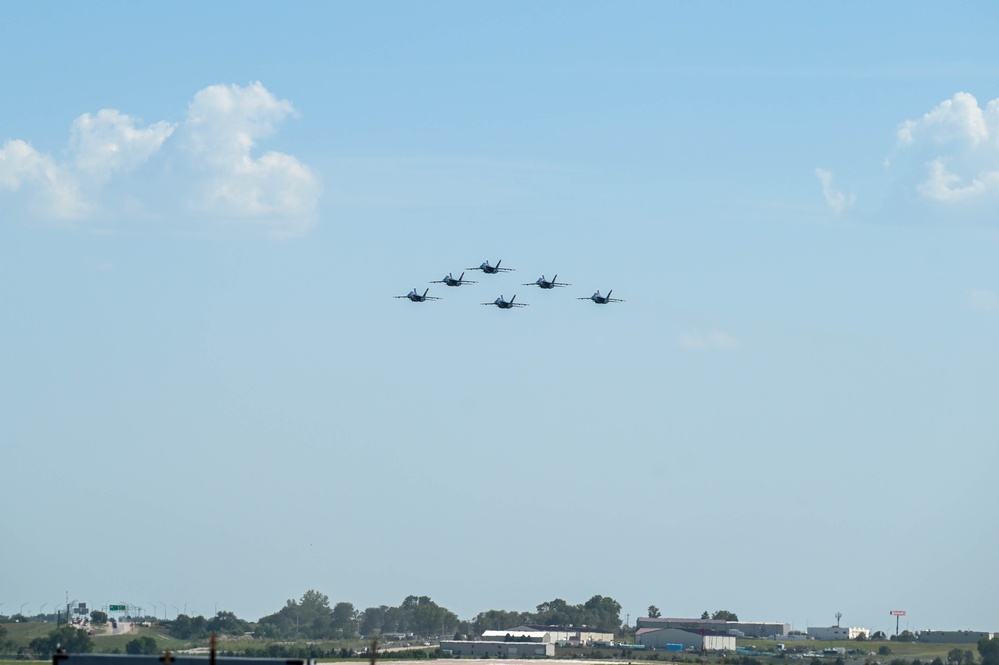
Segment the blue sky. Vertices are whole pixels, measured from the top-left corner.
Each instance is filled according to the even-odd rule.
[[[0,288],[6,312],[0,334],[2,594],[0,611],[61,601],[163,603],[206,614],[225,608],[254,619],[313,588],[362,608],[425,594],[466,618],[486,609],[529,609],[546,600],[612,595],[633,619],[652,603],[671,616],[728,608],[745,618],[827,626],[841,610],[844,623],[891,630],[889,610],[906,609],[910,629],[999,629],[994,570],[999,384],[999,71],[992,4],[878,3],[244,3],[238,11],[217,3],[12,3],[2,6],[0,141]],[[391,298],[487,260],[517,269],[458,288],[431,285],[432,304]],[[478,304],[514,294],[531,307],[504,312]],[[607,308],[578,300],[599,288],[627,301]],[[552,292],[525,286],[543,273],[572,285]]]

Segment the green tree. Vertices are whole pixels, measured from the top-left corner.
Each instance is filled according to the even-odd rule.
[[[63,626],[52,631],[48,636],[35,638],[28,644],[37,656],[50,657],[58,648],[62,648],[68,653],[86,653],[94,650],[93,640],[88,636],[86,631],[69,626]]]
[[[734,621],[738,621],[738,616],[734,613],[730,611],[726,610],[720,610],[715,612],[711,615],[711,619],[715,620]]]
[[[648,614],[648,618],[660,618],[661,616],[660,610],[654,605],[650,605],[647,610]]]
[[[382,628],[385,622],[386,613],[389,608],[384,605],[377,607],[371,607],[366,609],[361,613],[360,620],[360,631],[363,636],[368,637],[377,635],[384,632]]]
[[[333,607],[331,625],[337,637],[343,639],[352,639],[357,636],[359,625],[357,620],[358,614],[353,605],[348,602],[340,602]]]
[[[470,631],[477,636],[481,636],[485,630],[507,630],[528,623],[532,621],[530,614],[521,612],[501,610],[488,610],[490,611],[481,612],[472,619]]]
[[[108,620],[108,615],[104,612],[99,610],[95,610],[90,613],[91,621],[94,625],[105,625]]]
[[[878,652],[879,655],[892,655],[892,649],[887,645],[883,645],[879,647]]]
[[[621,606],[617,601],[610,597],[595,595],[583,605],[585,620],[587,624],[606,632],[616,633],[620,630],[622,621],[620,616]]]
[[[983,638],[978,641],[977,646],[978,651],[981,657],[981,665],[999,665],[999,637],[994,637],[990,639]]]
[[[249,631],[250,629],[248,622],[240,619],[232,612],[228,611],[219,611],[215,616],[208,620],[206,627],[209,633],[213,633],[221,635],[239,635]]]
[[[143,635],[126,643],[125,650],[127,654],[140,655],[152,655],[157,654],[159,650],[155,639],[148,635]]]
[[[711,617],[708,611],[704,611],[701,616],[701,620],[707,620]]]

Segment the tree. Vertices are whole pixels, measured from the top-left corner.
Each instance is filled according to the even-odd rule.
[[[981,657],[981,665],[999,665],[999,637],[994,637],[990,639],[983,638],[978,641],[977,648]]]
[[[68,653],[86,653],[92,651],[94,647],[93,640],[88,636],[86,631],[69,626],[63,626],[51,632],[48,636],[31,639],[29,646],[37,656],[51,656],[58,648],[62,648]]]
[[[711,615],[711,619],[715,620],[732,621],[738,621],[738,616],[734,613],[727,610],[720,610],[715,612]]]
[[[887,645],[881,645],[878,650],[878,654],[883,656],[892,654],[892,649]]]
[[[357,612],[352,604],[348,602],[340,602],[335,605],[332,610],[332,618],[331,625],[337,637],[344,639],[352,639],[357,636],[358,629]]]
[[[701,620],[707,620],[711,617],[708,611],[704,611],[701,616]]]
[[[155,639],[148,635],[143,635],[126,643],[125,650],[127,654],[140,655],[152,655],[157,654],[159,650]]]
[[[207,625],[208,632],[212,633],[228,635],[239,635],[249,631],[250,628],[247,622],[238,618],[233,612],[227,611],[219,611],[215,616],[208,620]]]
[[[870,639],[877,641],[883,641],[887,639],[887,635],[882,631],[877,631],[871,635]]]
[[[490,611],[481,612],[473,618],[470,629],[472,634],[480,636],[487,630],[506,630],[531,622],[531,617],[529,613],[523,613],[514,611],[498,610],[488,610]]]
[[[889,638],[893,641],[904,642],[912,642],[916,641],[916,636],[908,630],[903,630],[899,635],[893,635]]]
[[[620,617],[621,605],[611,597],[604,597],[596,594],[583,605],[584,612],[584,622],[588,625],[594,626],[603,631],[616,633],[620,630],[622,622]]]
[[[654,605],[650,605],[647,610],[648,614],[648,618],[661,618],[660,610]]]
[[[91,621],[94,625],[105,625],[108,620],[108,615],[104,612],[99,610],[95,610],[90,613]]]

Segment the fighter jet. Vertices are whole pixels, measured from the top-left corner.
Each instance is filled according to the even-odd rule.
[[[522,284],[528,286],[536,285],[543,289],[551,289],[555,287],[563,287],[571,285],[567,283],[557,283],[557,273],[554,278],[549,281],[545,279],[544,275],[534,282]]]
[[[487,260],[477,268],[466,268],[466,270],[481,270],[487,274],[494,274],[502,272],[513,271],[514,269],[500,267],[502,260],[499,260],[495,266],[491,266]]]
[[[607,296],[602,296],[599,290],[589,297],[581,297],[576,299],[585,300],[591,300],[598,304],[606,304],[614,302],[624,302],[624,300],[611,298],[612,290],[608,292]]]
[[[422,295],[417,292],[416,287],[408,295],[394,296],[394,298],[406,298],[414,302],[423,302],[433,300],[439,300],[439,297],[430,297],[426,295],[429,290],[429,286]]]
[[[506,301],[503,295],[502,295],[494,301],[489,303],[480,303],[483,305],[495,305],[502,309],[510,309],[517,307],[528,306],[528,304],[520,303],[515,303],[516,294],[513,296],[510,301]]]
[[[464,272],[462,272],[458,279],[454,279],[451,273],[450,273],[441,280],[432,281],[429,283],[440,283],[445,284],[448,286],[460,286],[464,284],[473,284],[478,282],[463,279]]]

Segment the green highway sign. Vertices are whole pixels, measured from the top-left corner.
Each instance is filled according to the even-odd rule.
[[[110,605],[109,607],[109,611],[113,612],[122,611],[127,611],[127,606],[123,604],[119,605]]]

